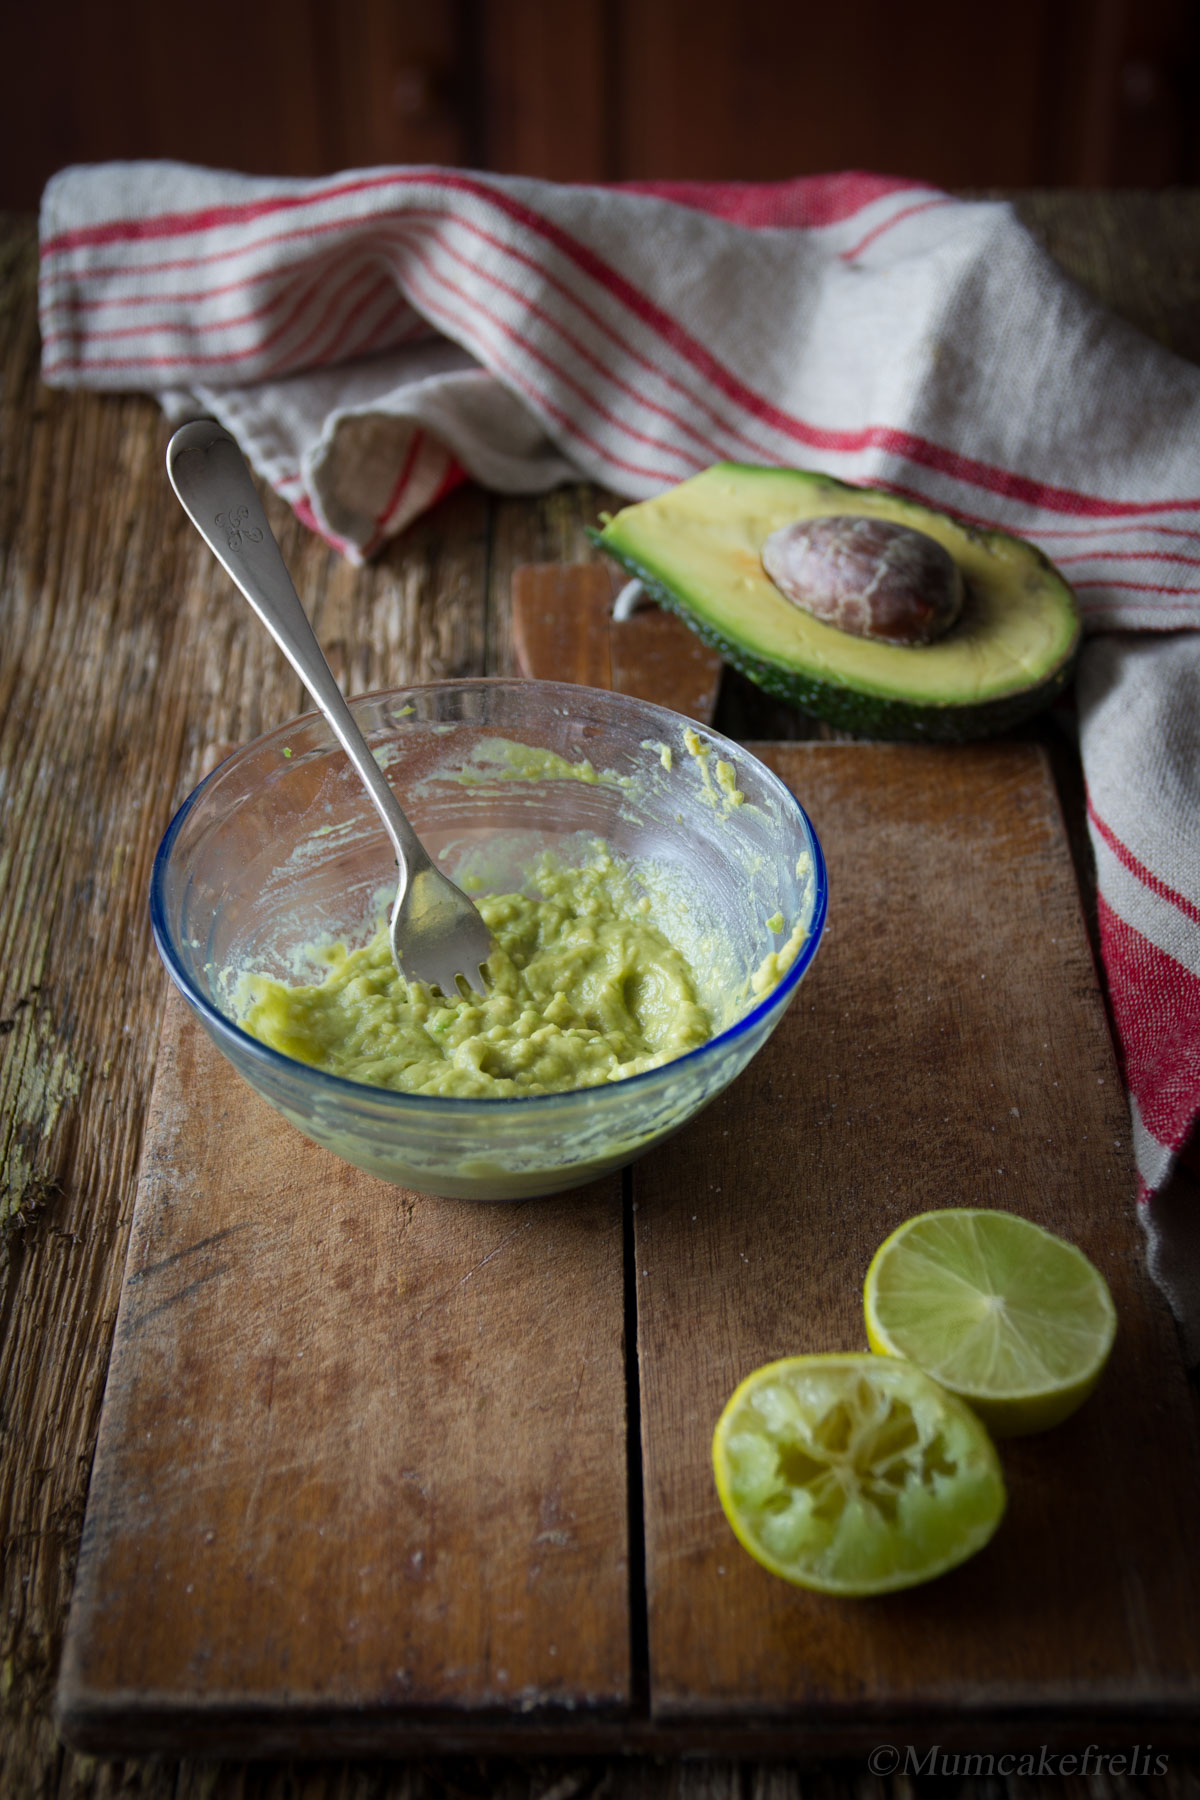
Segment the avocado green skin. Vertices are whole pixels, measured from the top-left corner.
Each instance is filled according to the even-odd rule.
[[[599,531],[589,528],[589,538],[638,580],[657,603],[681,618],[699,638],[770,695],[839,729],[868,738],[896,742],[960,743],[1008,731],[1049,706],[1072,680],[1079,651],[1078,639],[1070,656],[1046,680],[1028,688],[984,702],[939,706],[875,696],[776,665],[748,654],[743,647],[691,613],[682,599],[626,553],[616,550]]]

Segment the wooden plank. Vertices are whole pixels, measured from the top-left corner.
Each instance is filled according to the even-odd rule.
[[[609,636],[613,590],[608,570],[601,564],[571,565],[524,565],[514,571],[512,583],[512,621],[514,649],[519,671],[529,677],[570,682],[608,690],[613,686]]]
[[[1162,188],[1194,178],[1180,151],[1195,135],[1178,82],[1183,68],[1196,69],[1191,11],[1184,0],[1107,0],[1101,12],[1087,0],[1021,0],[1006,10],[1003,34],[989,33],[985,14],[964,14],[949,0],[927,0],[917,36],[892,32],[894,12],[879,0],[858,0],[846,10],[774,9],[761,36],[719,0],[615,0],[615,38],[637,50],[618,59],[612,70],[612,146],[604,173],[610,180],[781,180],[797,172],[869,167],[915,174],[943,188]],[[939,126],[942,97],[970,83],[975,119],[970,133],[948,133]],[[821,68],[828,78],[808,86],[798,107],[797,69]],[[1136,68],[1141,86],[1135,101],[1129,75]],[[901,117],[891,100],[898,92],[906,97]]]
[[[721,658],[707,646],[676,616],[652,607],[612,624],[610,649],[614,690],[662,705],[704,724],[711,721],[716,708],[723,666]]]
[[[710,722],[715,711],[723,666],[721,659],[675,616],[650,606],[623,620],[613,620],[614,579],[607,564],[524,565],[513,570],[512,611],[515,656],[519,672],[538,679],[575,681],[589,686],[615,690],[659,704],[701,722]]]
[[[480,142],[477,149],[484,167],[560,181],[594,181],[612,178],[608,151],[610,91],[605,71],[614,54],[611,12],[605,0],[574,0],[570,6],[547,4],[547,0],[486,0],[470,14],[478,23],[477,37],[464,48],[474,63],[480,91],[471,97],[477,105]]]
[[[178,16],[145,0],[120,0],[104,13],[76,0],[64,0],[53,9],[9,9],[11,55],[29,77],[13,87],[9,116],[0,127],[0,207],[35,210],[43,182],[68,163],[144,157],[191,162],[261,174],[316,174],[329,167],[325,125],[332,105],[328,46],[322,39],[319,10],[273,0],[246,9],[234,0],[217,0],[209,30],[192,34]],[[235,100],[229,46],[236,42],[240,69],[254,72],[255,105],[246,107]],[[56,105],[47,105],[50,60],[58,62]]]
[[[526,564],[563,564],[579,566],[591,563],[608,570],[611,591],[615,594],[619,585],[618,572],[609,559],[600,557],[587,534],[601,523],[606,512],[616,512],[624,502],[619,495],[587,483],[575,483],[553,490],[535,503],[516,497],[491,497],[490,532],[486,587],[487,626],[484,673],[491,675],[529,673],[519,665],[514,638],[514,600],[522,580],[521,569]]]
[[[1014,744],[956,750],[856,745],[760,746],[808,807],[830,861],[829,938],[775,1039],[689,1132],[636,1165],[636,1258],[652,1718],[663,1725],[758,1719],[802,1742],[829,1726],[968,1717],[988,1747],[1018,1720],[1138,1721],[1162,1730],[1200,1716],[1200,1585],[1193,1543],[1200,1474],[1196,1427],[1173,1326],[1147,1275],[1135,1212],[1129,1124],[1051,786],[1038,752]],[[712,1428],[730,1391],[754,1366],[789,1353],[865,1347],[860,1291],[871,1251],[907,1215],[956,1203],[1011,1208],[1079,1242],[1110,1280],[1121,1323],[1117,1347],[1099,1393],[1058,1431],[1002,1447],[1011,1509],[996,1539],[977,1559],[935,1584],[881,1601],[849,1603],[803,1592],[767,1575],[737,1546],[717,1503],[709,1463]]]
[[[620,1178],[610,1178],[559,1200],[490,1206],[424,1199],[363,1175],[307,1142],[233,1076],[175,995],[168,1009],[59,1691],[59,1729],[78,1747],[209,1749],[227,1737],[297,1748],[317,1718],[331,1743],[353,1721],[359,1741],[392,1742],[414,1723],[603,1718],[630,1700]]]
[[[358,0],[354,7],[316,8],[311,16],[318,54],[322,61],[322,103],[314,109],[320,136],[321,167],[327,171],[397,164],[473,165],[478,158],[472,96],[464,75],[463,12],[456,0],[424,0],[420,8],[395,6],[391,0]]]

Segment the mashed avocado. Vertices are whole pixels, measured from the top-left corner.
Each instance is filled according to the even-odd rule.
[[[695,971],[648,916],[648,901],[637,896],[626,873],[607,850],[599,849],[584,867],[568,867],[543,857],[530,874],[531,892],[484,896],[477,902],[498,946],[488,963],[489,993],[448,1000],[397,976],[385,927],[365,947],[349,952],[341,945],[325,953],[329,973],[315,985],[291,986],[258,974],[242,978],[240,1021],[254,1036],[288,1056],[358,1082],[413,1093],[454,1097],[500,1097],[584,1088],[616,1081],[675,1059],[709,1040],[714,1026],[698,998]]]

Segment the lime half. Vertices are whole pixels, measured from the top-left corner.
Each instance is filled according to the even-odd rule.
[[[913,1365],[902,1361],[858,1353],[792,1357],[759,1368],[738,1386],[721,1415],[714,1435],[714,1470],[720,1502],[739,1541],[765,1568],[799,1585],[849,1597],[880,1594],[925,1582],[964,1561],[986,1544],[1003,1515],[1005,1494],[996,1452],[977,1416]]]
[[[1117,1316],[1105,1280],[1079,1249],[1015,1214],[983,1209],[946,1209],[912,1217],[883,1243],[870,1264],[863,1293],[867,1334],[874,1351],[911,1360],[972,1406],[994,1434],[1004,1436],[1045,1430],[1069,1416],[1090,1394],[1111,1352]]]

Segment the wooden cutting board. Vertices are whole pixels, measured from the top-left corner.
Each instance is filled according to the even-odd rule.
[[[1188,1741],[1200,1712],[1200,1584],[1193,1547],[1200,1478],[1196,1423],[1171,1320],[1145,1272],[1125,1108],[1053,787],[1040,752],[1015,743],[949,749],[819,743],[755,746],[804,800],[826,851],[832,892],[828,936],[783,1025],[743,1077],[686,1130],[625,1173],[555,1199],[491,1207],[419,1197],[353,1171],[302,1139],[237,1081],[176,996],[168,1005],[59,1691],[60,1729],[84,1749],[321,1754],[387,1750],[680,1750],[828,1755],[886,1742],[981,1746]],[[907,1214],[961,1202],[1010,1208],[1072,1237],[1108,1275],[1121,1319],[1114,1359],[1094,1400],[1057,1432],[1002,1447],[1010,1510],[994,1542],[970,1564],[926,1588],[875,1602],[838,1602],[776,1582],[741,1552],[721,1516],[708,1465],[712,1426],[733,1385],[758,1363],[792,1352],[863,1347],[860,1289],[871,1250]]]
[[[567,681],[617,691],[665,706],[697,721],[711,722],[716,705],[722,669],[722,660],[674,616],[653,606],[637,608],[630,617],[614,618],[613,607],[618,585],[608,564],[579,565],[543,564],[523,565],[514,571],[512,602],[514,648],[520,673],[537,679]]]

